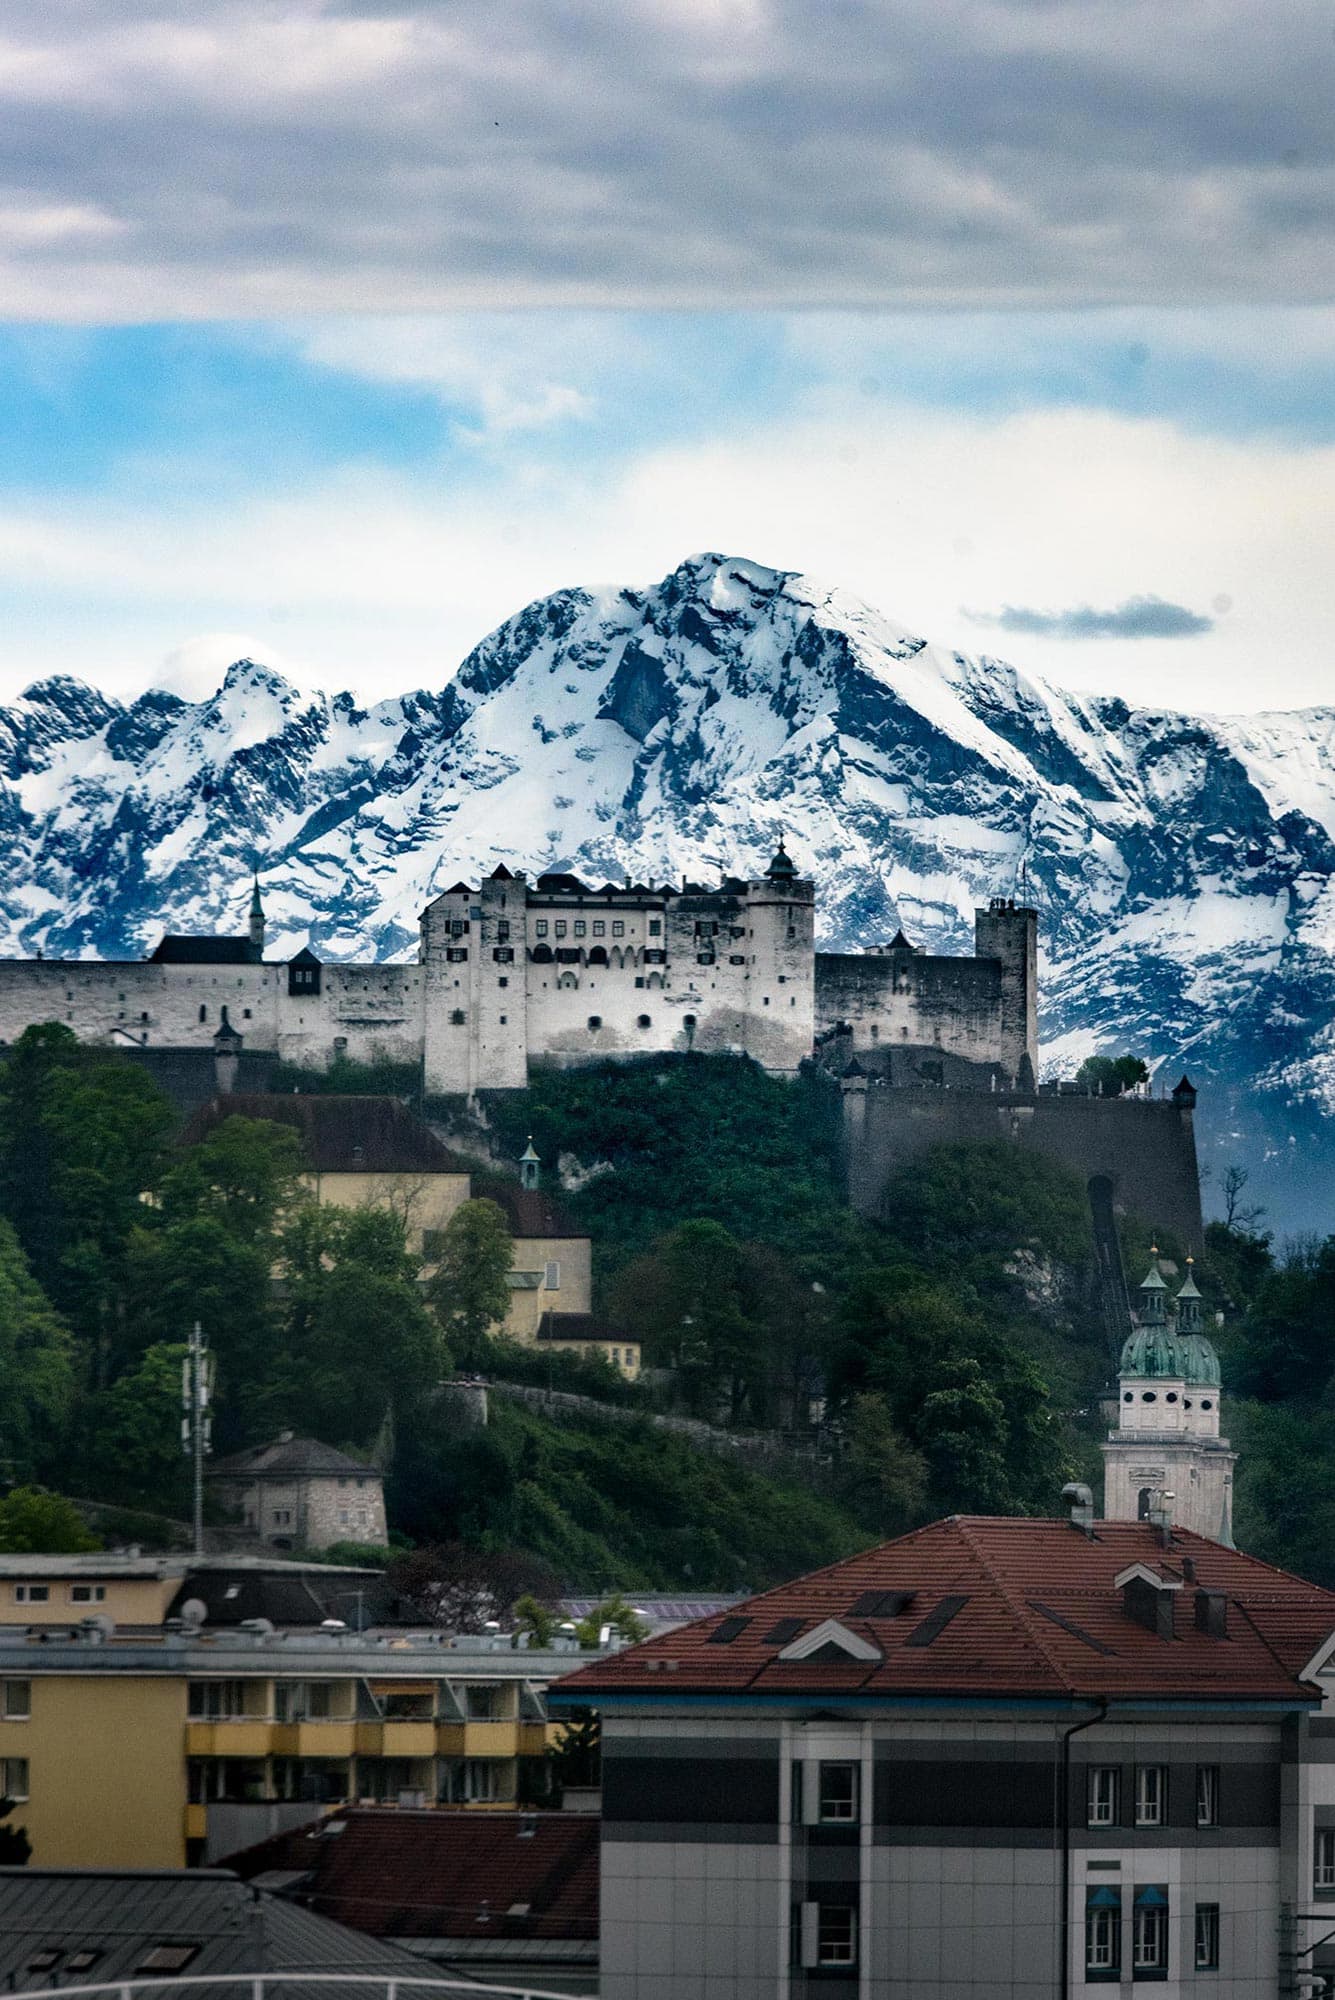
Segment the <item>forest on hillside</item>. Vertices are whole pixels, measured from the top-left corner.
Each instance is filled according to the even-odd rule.
[[[510,1246],[481,1170],[434,1282],[425,1289],[394,1207],[341,1212],[302,1200],[300,1142],[289,1128],[231,1119],[190,1152],[175,1146],[173,1110],[140,1067],[51,1026],[28,1031],[0,1065],[0,1536],[0,1547],[50,1546],[87,1529],[50,1494],[176,1519],[187,1509],[179,1436],[181,1343],[195,1318],[204,1324],[217,1367],[216,1448],[225,1452],[293,1428],[387,1465],[391,1529],[399,1544],[523,1552],[571,1587],[757,1587],[948,1511],[1053,1513],[1066,1477],[1097,1479],[1101,1405],[1116,1365],[1093,1300],[1088,1214],[1080,1183],[1059,1167],[1000,1146],[940,1147],[890,1191],[885,1224],[864,1223],[843,1205],[837,1163],[837,1095],[820,1076],[778,1081],[739,1057],[693,1057],[536,1075],[529,1090],[488,1099],[472,1138],[493,1158],[516,1160],[528,1137],[570,1184],[561,1198],[594,1239],[598,1308],[642,1341],[651,1384],[631,1389],[606,1366],[508,1348],[492,1336]],[[1335,1398],[1335,1242],[1277,1247],[1261,1217],[1212,1225],[1201,1289],[1224,1316],[1225,1422],[1241,1451],[1236,1524],[1243,1547],[1335,1583]],[[562,1417],[496,1394],[485,1431],[464,1431],[440,1381],[458,1368],[580,1390],[586,1401]],[[793,1443],[762,1461],[708,1450],[651,1422],[665,1405],[738,1432],[779,1432]],[[298,1085],[374,1090],[387,1079],[346,1066]],[[1154,1217],[1130,1223],[1125,1247],[1133,1285],[1148,1254]],[[457,1146],[471,1137],[459,1106],[435,1105]]]

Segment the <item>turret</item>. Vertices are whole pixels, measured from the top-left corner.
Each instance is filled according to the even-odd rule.
[[[536,1152],[530,1135],[525,1151],[520,1158],[520,1178],[522,1188],[536,1190],[540,1183],[540,1157]]]
[[[1001,968],[1001,1064],[1012,1088],[1030,1092],[1036,1087],[1038,1060],[1037,989],[1037,911],[999,897],[992,899],[988,909],[975,911],[975,946],[978,957],[998,960]]]
[[[776,883],[790,883],[796,880],[798,871],[795,864],[787,852],[782,835],[778,847],[765,872],[766,879]]]
[[[253,889],[249,913],[248,932],[249,943],[256,960],[262,957],[264,947],[266,922],[260,892],[257,871],[253,880]]]

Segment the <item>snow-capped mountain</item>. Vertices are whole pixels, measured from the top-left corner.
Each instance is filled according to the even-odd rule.
[[[1000,661],[941,651],[844,593],[741,559],[693,557],[652,590],[564,591],[527,607],[481,643],[442,689],[359,707],[350,696],[305,692],[253,660],[238,661],[206,703],[155,690],[123,705],[70,678],[47,679],[0,713],[0,802],[9,860],[0,894],[0,950],[11,955],[141,957],[164,929],[240,929],[253,864],[261,870],[272,954],[309,940],[325,958],[411,956],[421,905],[453,880],[496,864],[660,881],[763,866],[781,832],[802,869],[816,878],[821,941],[846,949],[904,930],[932,950],[969,950],[974,903],[996,893],[1026,895],[1043,913],[1045,1050],[1048,1069],[1067,1074],[1095,1047],[1144,1052],[1172,1083],[1185,1066],[1202,1087],[1211,1164],[1247,1161],[1282,1227],[1335,1222],[1322,1196],[1328,1113],[1335,1105],[1335,709],[1242,718],[1198,717],[1063,692]]]

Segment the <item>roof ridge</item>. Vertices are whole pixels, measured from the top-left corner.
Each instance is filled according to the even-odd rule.
[[[991,1562],[983,1548],[970,1531],[970,1517],[956,1517],[959,1532],[980,1566],[1020,1624],[1037,1652],[1044,1660],[1062,1688],[1068,1693],[1079,1692],[1055,1652],[1051,1650],[1026,1602],[1015,1598],[1001,1575]]]

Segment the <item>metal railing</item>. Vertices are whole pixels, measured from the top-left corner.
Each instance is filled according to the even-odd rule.
[[[256,1973],[223,1973],[179,1976],[167,1973],[94,1983],[54,1987],[49,1983],[7,1994],[5,2000],[50,2000],[55,1990],[66,2000],[85,2000],[85,1996],[104,1996],[104,2000],[136,2000],[136,1996],[162,1996],[165,1990],[202,1989],[215,1988],[241,1988],[241,2000],[271,2000],[273,1989],[288,1986],[312,1986],[367,1987],[376,1989],[376,2000],[399,2000],[402,1994],[429,2000],[431,1994],[469,1994],[499,2000],[595,2000],[595,1996],[576,1996],[521,1984],[492,1984],[477,1980],[377,1973],[338,1973],[315,1968],[294,1968]]]

